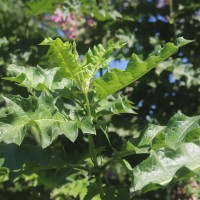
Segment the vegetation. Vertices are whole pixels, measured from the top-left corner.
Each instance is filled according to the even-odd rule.
[[[0,42],[1,85],[0,90],[2,94],[0,121],[0,181],[1,199],[39,199],[123,199],[156,199],[199,198],[199,193],[189,189],[193,183],[198,190],[198,178],[188,179],[198,174],[200,165],[199,160],[200,150],[199,137],[200,131],[199,98],[199,56],[198,45],[199,12],[200,4],[193,1],[142,1],[88,1],[81,0],[73,1],[48,1],[38,0],[25,2],[21,0],[16,3],[10,0],[0,2],[1,13],[0,18],[1,24]],[[177,182],[185,189],[177,193],[171,184]]]

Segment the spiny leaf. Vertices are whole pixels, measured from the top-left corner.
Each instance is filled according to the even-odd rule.
[[[180,146],[177,150],[167,149],[169,148],[161,149],[155,152],[152,150],[149,158],[143,161],[133,169],[133,175],[134,177],[132,191],[136,192],[137,191],[147,192],[162,186],[166,185],[174,179],[172,178],[179,179],[178,172],[180,171],[184,171],[185,177],[187,173],[193,174],[200,169],[200,144],[189,143],[185,143]]]
[[[184,140],[187,134],[188,133],[192,130],[196,128],[200,127],[200,116],[190,117],[188,117],[179,112],[170,119],[167,125],[167,127],[165,131],[166,133],[166,139],[165,139],[167,146],[168,146],[174,149],[178,148],[179,146]]]
[[[166,127],[164,126],[162,126],[150,124],[149,126],[142,131],[139,137],[140,138],[135,138],[131,139],[124,143],[121,149],[121,151],[126,152],[130,151],[134,151],[137,153],[148,153],[152,147],[152,144],[155,140],[155,138],[159,137],[160,133],[164,131]],[[159,140],[160,143],[158,144],[162,145],[164,143],[162,140],[162,144]],[[156,144],[154,144],[154,147],[156,147]]]
[[[100,44],[96,46],[94,46],[92,50],[89,49],[87,53],[85,55],[83,60],[82,65],[84,80],[86,83],[86,85],[90,83],[91,80],[95,75],[98,70],[103,68],[104,69],[108,68],[108,65],[110,60],[110,56],[114,49],[118,49],[122,47],[124,44],[124,43],[120,41],[116,43],[115,44],[113,40],[109,40],[105,48],[102,44]]]
[[[13,74],[13,72],[15,76],[11,77],[7,77],[3,79],[17,82],[18,83],[22,86],[26,87],[30,90],[34,89],[39,90],[43,90],[47,89],[53,91],[56,89],[62,89],[65,87],[71,87],[71,83],[70,80],[64,79],[63,79],[57,75],[57,70],[58,72],[59,68],[47,69],[43,69],[40,67],[39,66],[35,67],[25,67],[13,65],[11,65],[8,67],[8,71]]]
[[[174,179],[178,179],[180,178],[184,179],[200,170],[200,145],[199,141],[200,135],[200,116],[188,117],[179,112],[169,120],[169,121],[166,127],[157,125],[149,125],[142,133],[139,138],[135,138],[131,139],[122,146],[121,152],[129,154],[129,152],[133,154],[149,153],[151,155],[139,164],[134,168],[130,169],[130,165],[128,173],[132,172],[132,179],[133,185],[132,190],[135,192],[145,192],[159,188],[166,185]],[[122,164],[127,165],[127,161]],[[183,173],[185,174],[183,177]]]
[[[152,142],[152,140],[162,132],[164,131],[166,127],[164,126],[155,125],[151,124],[152,125],[149,125],[147,129],[145,129],[144,133],[143,131],[140,137],[139,138],[139,142],[136,144],[138,148],[145,147],[149,147],[149,146]]]
[[[115,114],[126,113],[130,113],[134,114],[137,113],[133,110],[136,109],[132,104],[127,98],[127,97],[120,95],[118,95],[117,98],[108,99],[104,99],[96,103],[95,108],[96,106],[96,112],[97,116],[99,116],[109,114]]]
[[[151,124],[141,132],[140,136],[137,138],[133,138],[123,144],[122,151],[129,151],[133,150],[137,153],[148,153],[151,149],[155,150],[161,148],[166,147],[170,148],[175,149],[179,148],[180,145],[185,142],[185,140],[188,142],[192,142],[197,141],[200,137],[199,131],[200,125],[200,116],[190,117],[188,117],[183,114],[179,112],[172,117],[171,117],[169,121],[166,126],[155,125]]]
[[[160,62],[164,60],[176,52],[177,52],[178,48],[182,46],[191,42],[190,40],[186,40],[182,38],[178,38],[177,40],[178,40],[177,44],[171,43],[167,43],[163,48],[159,47],[158,47],[149,55],[151,56],[144,61],[143,61],[135,54],[133,54],[129,62],[125,71],[123,71],[119,69],[114,69],[109,72],[108,70],[104,76],[93,81],[93,85],[95,86],[97,96],[101,99],[105,98],[109,95],[114,93],[119,90],[134,82],[153,68]]]
[[[58,38],[54,40],[50,38],[46,38],[40,45],[48,45],[50,46],[48,51],[49,59],[51,67],[56,68],[54,67],[59,67],[59,74],[60,76],[68,78],[72,80],[76,83],[80,83],[80,80],[81,82],[83,78],[82,76],[81,78],[82,72],[81,66],[78,59],[79,59],[79,56],[77,52],[76,51],[76,45],[69,42],[64,42],[60,39]]]
[[[74,121],[70,121],[64,116],[58,110],[53,103],[53,99],[51,95],[47,95],[44,91],[39,98],[31,97],[27,98],[23,98],[19,96],[11,96],[5,97],[6,102],[9,104],[10,108],[13,108],[13,112],[9,114],[4,118],[0,118],[0,140],[9,143],[15,143],[20,145],[27,132],[29,126],[35,127],[38,131],[41,139],[41,144],[43,148],[49,146],[58,135],[63,134],[67,137],[72,141],[76,139],[78,132],[78,127]]]

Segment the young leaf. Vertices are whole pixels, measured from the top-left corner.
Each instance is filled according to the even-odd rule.
[[[54,40],[50,38],[46,38],[40,45],[48,45],[50,46],[48,52],[48,53],[50,64],[52,68],[59,67],[59,74],[60,76],[68,78],[72,80],[76,83],[80,83],[80,81],[84,78],[80,77],[82,76],[82,69],[78,59],[79,59],[79,56],[77,52],[76,51],[76,45],[69,42],[64,42],[60,39],[58,38]]]
[[[191,42],[190,40],[186,40],[182,38],[178,38],[177,41],[177,45],[173,43],[169,43],[165,44],[163,48],[159,47],[156,48],[145,61],[142,61],[137,55],[133,54],[129,62],[125,71],[123,71],[119,69],[114,69],[109,72],[108,70],[104,76],[93,81],[93,85],[95,86],[97,96],[101,99],[105,98],[109,95],[114,93],[132,83],[148,72],[153,68],[160,62],[164,60],[176,52],[177,52],[178,48],[182,46]]]
[[[95,45],[91,51],[90,48],[86,54],[85,54],[82,65],[85,70],[86,68],[86,72],[92,74],[91,78],[95,75],[96,71],[97,71],[102,68],[106,69],[108,66],[111,54],[112,53],[114,49],[118,49],[122,48],[124,44],[120,41],[116,43],[115,44],[113,40],[109,40],[105,48],[102,44],[96,46]]]
[[[124,44],[120,41],[116,43],[115,44],[113,40],[109,40],[105,48],[102,44],[100,44],[96,46],[95,45],[91,51],[90,48],[86,54],[85,55],[82,64],[83,74],[84,80],[86,87],[89,87],[91,81],[94,77],[96,73],[98,70],[103,68],[104,69],[108,68],[108,65],[110,60],[110,56],[114,49],[118,49],[122,47]]]

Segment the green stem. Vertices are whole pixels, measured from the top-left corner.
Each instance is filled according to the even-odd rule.
[[[94,168],[97,169],[99,169],[98,162],[95,150],[94,142],[92,136],[93,135],[88,135],[89,143],[89,149],[91,158],[94,164]],[[95,173],[95,177],[99,190],[99,192],[101,199],[104,199],[104,194],[102,184],[100,173],[98,172],[99,173]]]
[[[174,12],[173,4],[173,0],[168,0],[170,12],[170,17],[173,21],[172,26],[173,24],[173,32],[175,39],[176,37],[176,28],[177,30],[176,25],[176,20]]]
[[[95,167],[99,166],[98,165],[97,156],[96,155],[94,143],[92,136],[92,135],[89,134],[88,136],[89,146],[89,150],[90,156],[93,162]]]
[[[16,172],[16,176],[18,176],[24,173],[31,173],[38,172],[43,170],[58,169],[62,169],[66,168],[75,169],[83,170],[89,173],[92,170],[87,167],[82,166],[74,164],[66,164],[68,165],[56,166],[50,166],[36,167],[32,169],[28,169],[19,171],[20,172]]]
[[[91,116],[91,112],[90,105],[88,97],[88,93],[86,92],[84,92],[86,102],[87,114],[87,115]]]
[[[131,155],[135,154],[135,153],[134,149],[133,151],[123,152],[113,156],[113,157],[104,164],[101,168],[103,170],[108,166],[110,165],[120,158],[121,158]]]
[[[95,147],[92,135],[88,134],[89,149],[89,153],[94,165],[95,170],[96,169],[99,169],[99,167],[96,153],[95,148]],[[95,173],[95,177],[99,190],[99,194],[101,199],[104,199],[104,194],[102,184],[100,173]],[[88,96],[87,92],[83,93],[85,94],[86,105],[87,111],[87,115],[91,116],[91,112]]]
[[[174,17],[173,3],[173,0],[168,0],[170,11],[170,17]]]

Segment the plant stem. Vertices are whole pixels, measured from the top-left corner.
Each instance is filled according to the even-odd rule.
[[[95,149],[95,147],[92,135],[88,134],[89,150],[90,156],[93,162],[94,166],[94,168],[98,170],[99,168],[97,157]],[[98,172],[99,173],[95,173],[95,178],[98,186],[100,198],[103,199],[104,199],[104,194],[102,184],[100,173]],[[87,115],[91,116],[91,112],[88,96],[88,95],[85,91],[84,95],[85,94],[86,105],[87,111]]]
[[[101,177],[100,174],[96,174],[95,177],[98,187],[99,186],[98,190],[99,188],[99,194],[101,199],[104,200],[104,194],[103,190]]]
[[[131,155],[135,154],[135,153],[134,149],[133,151],[123,152],[113,156],[113,157],[104,164],[101,168],[103,170],[108,166],[110,165],[120,158],[121,158]]]
[[[94,164],[94,168],[96,169],[99,169],[98,162],[95,150],[94,142],[92,136],[93,135],[88,135],[89,143],[89,149],[91,158]],[[104,194],[102,184],[100,173],[98,172],[99,173],[95,173],[95,177],[99,190],[99,192],[101,199],[104,199]]]
[[[169,7],[170,13],[170,19],[171,17],[173,24],[172,22],[173,28],[173,35],[175,39],[176,37],[176,28],[177,30],[176,25],[176,20],[174,12],[174,7],[173,9],[174,4],[173,6],[173,0],[168,0]]]

